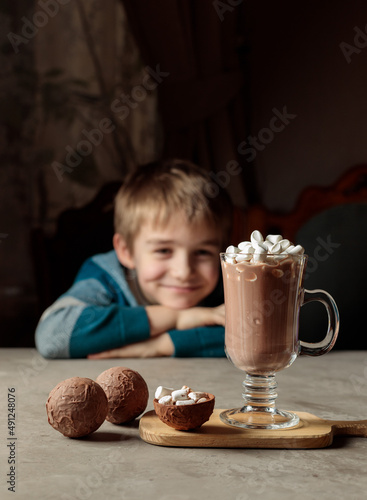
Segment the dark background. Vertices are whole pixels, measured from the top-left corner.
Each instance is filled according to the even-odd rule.
[[[45,302],[39,272],[48,273],[49,284],[60,281],[65,269],[74,270],[87,253],[110,246],[110,213],[113,188],[96,208],[105,215],[97,219],[95,208],[58,224],[59,217],[65,210],[84,207],[92,201],[103,186],[112,182],[119,183],[134,165],[169,156],[181,156],[198,162],[227,184],[235,204],[245,213],[258,204],[273,212],[292,213],[304,188],[311,186],[330,186],[355,165],[367,162],[367,98],[367,8],[364,1],[344,2],[240,1],[184,0],[78,1],[61,4],[49,1],[49,14],[34,0],[2,0],[0,8],[0,118],[0,346],[34,346],[34,329]],[[105,117],[116,127],[73,171],[64,173],[61,183],[53,167],[55,161],[65,165],[65,146],[75,149],[84,137],[81,131],[95,129]],[[138,90],[147,75],[146,67],[169,73],[145,98]],[[111,104],[123,94],[131,96],[126,121],[111,111]],[[267,133],[275,114],[285,111],[293,116],[281,131]],[[256,144],[254,158],[240,153],[239,144],[251,141]],[[240,174],[225,176],[230,162],[238,162]],[[367,229],[364,218],[356,227]],[[58,245],[46,242],[55,237]]]

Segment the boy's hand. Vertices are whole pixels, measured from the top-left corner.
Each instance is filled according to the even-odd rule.
[[[180,311],[178,314],[176,328],[180,330],[189,329],[202,326],[219,325],[225,326],[225,308],[224,304],[213,308],[201,307],[194,307]]]
[[[220,325],[224,326],[225,322],[225,313],[224,304],[213,308],[201,307],[193,307],[186,309],[179,310],[169,308],[165,306],[157,305],[146,306],[146,310],[150,326],[150,333],[152,337],[159,335],[173,329],[183,330],[203,326]]]
[[[88,359],[98,359],[121,358],[147,358],[154,357],[171,356],[175,350],[171,339],[168,333],[165,333],[148,339],[147,340],[131,344],[118,348],[94,354],[88,355]]]

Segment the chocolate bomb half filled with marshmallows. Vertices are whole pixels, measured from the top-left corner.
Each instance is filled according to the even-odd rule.
[[[200,427],[209,420],[214,408],[215,403],[215,399],[214,395],[206,392],[195,392],[185,385],[180,389],[175,391],[170,389],[159,386],[155,394],[155,398],[153,402],[155,411],[159,419],[168,426],[180,431],[189,431]]]

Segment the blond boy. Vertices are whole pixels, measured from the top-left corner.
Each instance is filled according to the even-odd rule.
[[[116,357],[195,356],[224,356],[224,309],[219,266],[219,252],[227,245],[231,227],[231,204],[228,195],[213,188],[213,182],[207,173],[187,161],[172,160],[145,166],[128,177],[115,198],[115,233],[113,239],[114,250],[88,259],[81,268],[71,288],[43,313],[36,331],[36,346],[43,356],[51,358],[88,357],[92,359]]]

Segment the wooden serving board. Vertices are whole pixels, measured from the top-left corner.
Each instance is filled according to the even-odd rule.
[[[153,410],[144,414],[140,421],[139,427],[140,437],[147,443],[161,446],[180,447],[227,448],[320,448],[329,446],[332,442],[335,435],[367,437],[367,420],[351,421],[343,421],[325,420],[304,412],[296,412],[300,419],[300,423],[294,428],[279,430],[257,430],[236,428],[223,423],[218,416],[224,410],[215,409],[209,420],[198,429],[190,431],[178,431],[161,422]]]

